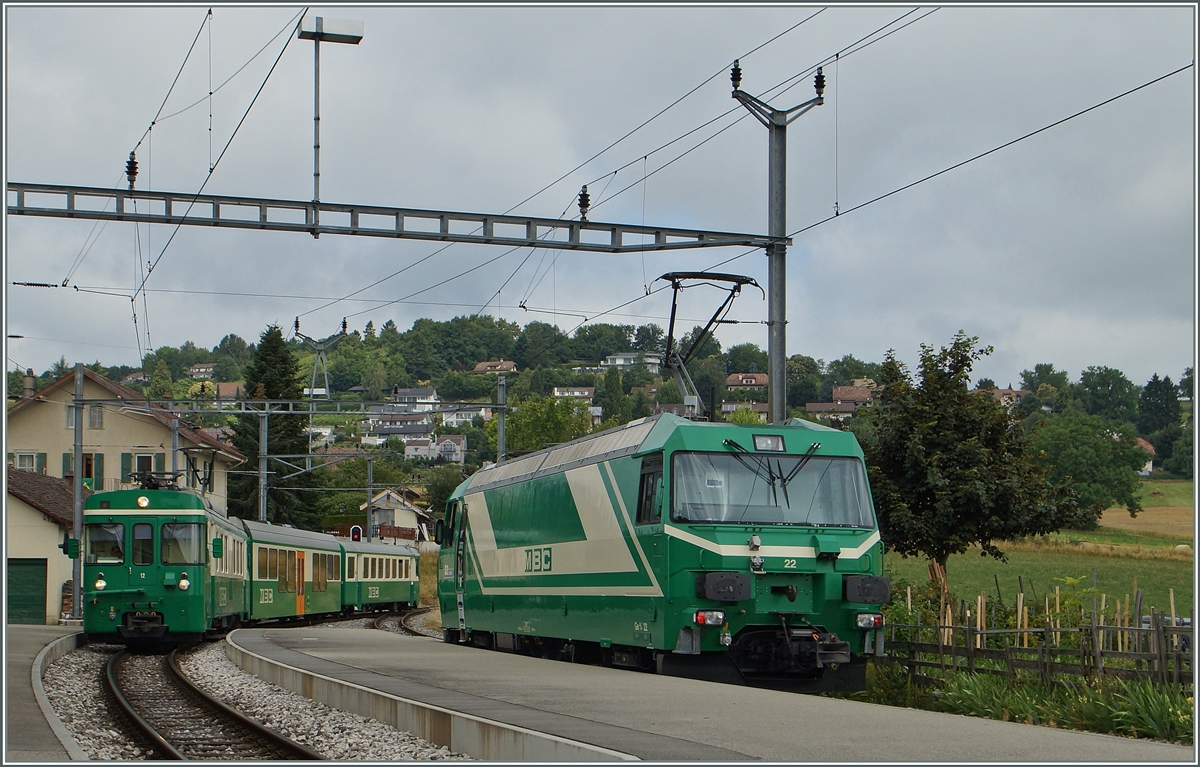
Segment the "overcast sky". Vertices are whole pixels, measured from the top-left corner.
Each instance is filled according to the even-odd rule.
[[[732,109],[728,66],[740,55],[744,90],[758,95],[786,80],[796,87],[765,96],[776,107],[789,108],[813,96],[811,68],[829,59],[825,105],[794,121],[788,132],[788,229],[790,233],[989,150],[1193,63],[1197,41],[1194,7],[866,7],[312,7],[308,15],[364,22],[361,45],[322,45],[321,198],[333,202],[502,213],[565,174],[706,80],[696,93],[515,212],[556,218],[576,216],[575,195],[586,182],[593,202],[590,220],[760,233],[767,229],[767,130],[742,110],[666,148],[661,146]],[[1193,362],[1195,337],[1196,84],[1194,67],[993,154],[796,236],[788,256],[787,351],[830,361],[846,354],[880,362],[889,348],[915,367],[920,344],[945,345],[960,328],[996,348],[974,373],[1017,386],[1022,370],[1047,361],[1077,377],[1089,364],[1117,367],[1140,385],[1156,372],[1176,379]],[[604,315],[600,313],[645,294],[645,285],[666,271],[705,269],[746,249],[612,255],[522,250],[399,304],[394,302],[505,253],[497,247],[458,245],[350,299],[319,308],[407,267],[442,246],[428,242],[182,227],[164,253],[171,227],[8,216],[5,235],[5,321],[7,368],[46,369],[56,360],[138,365],[140,346],[214,345],[230,331],[254,342],[270,322],[323,338],[347,315],[352,328],[485,312],[522,324],[547,320],[568,332],[583,320],[667,326],[670,290]],[[208,7],[18,7],[5,7],[5,178],[12,181],[122,187],[124,163],[163,104],[159,122],[138,148],[138,189],[196,192],[277,58],[300,7],[216,7],[165,105],[164,100]],[[205,193],[307,200],[312,198],[313,43],[292,40],[206,186]],[[740,296],[718,337],[725,346],[751,341],[766,349],[767,303],[752,289]],[[723,295],[699,287],[684,296],[685,329],[708,318]],[[719,267],[768,283],[761,250]],[[128,296],[155,259],[135,328]],[[63,282],[67,289],[16,288],[11,281]],[[267,49],[211,98],[204,98],[266,45]],[[883,28],[873,39],[910,22],[892,35],[856,51],[855,43]],[[679,155],[741,117],[740,122],[675,162]]]

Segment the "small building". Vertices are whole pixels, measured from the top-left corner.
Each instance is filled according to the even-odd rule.
[[[872,390],[865,386],[834,386],[832,392],[833,402],[851,402],[857,404],[867,404],[871,402],[872,398]]]
[[[493,408],[489,406],[482,406],[464,405],[443,413],[443,426],[454,428],[465,425],[472,425],[474,417],[479,417],[485,422],[491,420],[493,416]]]
[[[391,401],[399,405],[409,405],[409,412],[426,412],[433,411],[440,401],[434,388],[405,388],[393,387],[390,397]]]
[[[12,624],[56,625],[63,608],[63,591],[72,578],[72,562],[59,547],[63,539],[73,531],[74,505],[73,481],[18,469],[10,465],[7,469],[5,516],[7,550],[6,571],[7,623]],[[85,489],[84,496],[92,494]]]
[[[757,414],[760,421],[765,423],[768,418],[768,405],[765,403],[760,403],[752,401],[747,402],[731,401],[722,401],[721,406],[721,414],[723,418],[727,418],[739,409],[744,408],[748,408]]]
[[[471,372],[478,374],[493,373],[515,373],[517,370],[516,362],[501,359],[497,361],[486,361],[478,363]]]
[[[596,406],[589,406],[587,409],[592,422],[593,427],[601,425],[603,421],[603,408]]]
[[[431,439],[436,426],[430,423],[419,423],[393,426],[376,426],[371,436],[377,437],[382,442],[389,438],[396,438],[406,443],[414,439]]]
[[[464,463],[467,448],[466,437],[461,435],[444,435],[435,439],[432,450],[434,459],[450,463]]]
[[[189,377],[198,380],[207,380],[213,377],[215,365],[210,362],[192,364],[189,369]]]
[[[615,367],[622,372],[629,370],[639,363],[644,365],[647,371],[653,374],[658,374],[662,363],[661,355],[655,354],[646,354],[642,352],[622,352],[610,355],[599,364],[603,368]]]
[[[124,377],[121,382],[123,384],[147,382],[150,376],[143,371],[136,371]]]
[[[1156,450],[1152,443],[1141,437],[1137,437],[1137,445],[1144,450],[1149,455],[1149,459],[1143,468],[1138,472],[1140,476],[1147,477],[1151,474],[1154,459],[1156,456]]]
[[[680,417],[685,417],[685,406],[681,403],[663,404],[653,403],[650,408],[651,415],[657,415],[661,413],[668,413]]]
[[[215,382],[216,388],[216,399],[233,400],[245,398],[244,386],[244,382]]]
[[[632,387],[630,391],[630,396],[635,396],[639,393],[644,393],[648,399],[654,399],[657,389],[661,385],[657,383],[654,383],[643,386]]]
[[[417,541],[430,541],[433,520],[429,512],[416,506],[412,502],[413,496],[400,490],[388,488],[373,496],[371,502],[373,518],[368,524],[398,528],[402,531],[414,529]],[[358,510],[365,513],[367,509],[367,503],[363,501]]]
[[[432,458],[432,439],[426,438],[417,438],[405,441],[404,457],[407,459],[428,459]]]
[[[769,377],[766,373],[731,373],[726,380],[726,387],[729,389],[749,389],[766,387],[768,385]]]
[[[577,386],[554,386],[551,394],[556,398],[570,398],[584,400],[593,400],[595,393],[595,387]]]
[[[806,403],[806,412],[814,416],[820,421],[827,421],[833,418],[844,419],[852,417],[856,406],[854,402],[835,403]]]

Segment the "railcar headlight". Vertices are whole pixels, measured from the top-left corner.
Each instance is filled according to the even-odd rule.
[[[725,612],[722,610],[700,610],[695,613],[694,621],[697,625],[706,626],[722,626],[725,622]]]
[[[185,575],[178,583],[178,589],[186,591],[190,586],[190,581],[187,580]]]
[[[856,615],[856,625],[858,629],[865,630],[878,629],[883,627],[884,621],[882,614],[876,613],[860,613]]]
[[[107,586],[106,582],[103,578],[103,574],[100,573],[94,585],[95,590],[100,591],[104,590]]]

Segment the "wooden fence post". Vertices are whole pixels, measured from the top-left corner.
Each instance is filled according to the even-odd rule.
[[[1014,676],[1014,668],[1011,647],[1007,637],[1004,637],[1004,648],[1007,676],[1009,683],[1012,683]]]
[[[1097,675],[1103,676],[1103,656],[1102,649],[1098,640],[1099,638],[1096,612],[1091,612],[1091,640],[1094,658],[1094,670]]]
[[[1043,674],[1045,682],[1049,684],[1052,679],[1051,641],[1052,634],[1051,629],[1051,619],[1047,616],[1045,626],[1042,646],[1044,655]]]
[[[975,673],[975,629],[967,620],[966,631],[966,652],[968,669],[971,673]]]

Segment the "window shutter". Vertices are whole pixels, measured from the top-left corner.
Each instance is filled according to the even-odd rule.
[[[154,453],[154,472],[161,472],[165,471],[165,453]]]
[[[103,491],[104,467],[104,453],[95,453],[93,457],[94,487],[96,491]]]
[[[35,469],[37,473],[42,474],[46,473],[47,459],[47,453],[38,452],[35,457]]]
[[[120,480],[122,483],[126,483],[130,482],[130,475],[132,471],[132,453],[123,452],[121,455],[121,469]]]
[[[13,452],[7,452],[7,461],[8,465],[15,466],[15,456]]]
[[[62,455],[62,476],[64,477],[72,471],[73,458],[73,454],[64,452]]]

